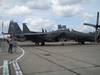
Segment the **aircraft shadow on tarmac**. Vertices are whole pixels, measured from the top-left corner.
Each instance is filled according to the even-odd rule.
[[[44,46],[43,47],[48,46],[76,46],[77,45],[82,46],[84,45],[83,44],[75,43],[66,43],[68,44],[64,43],[55,44],[51,43],[53,44],[49,43],[51,44],[47,44]],[[36,44],[21,44],[17,46],[24,47],[33,47],[31,46],[36,47],[42,47],[41,45],[39,46],[34,45]],[[88,43],[86,44],[84,44],[85,45],[98,45],[100,44]]]

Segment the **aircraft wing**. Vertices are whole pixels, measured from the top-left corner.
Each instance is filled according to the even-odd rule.
[[[14,35],[18,35],[29,36],[35,36],[46,35],[46,33],[41,33],[37,32],[39,33],[28,33],[16,34]]]
[[[91,27],[95,27],[95,25],[93,24],[84,23],[84,25],[91,26]]]
[[[6,33],[2,32],[3,35],[9,35],[9,33]]]

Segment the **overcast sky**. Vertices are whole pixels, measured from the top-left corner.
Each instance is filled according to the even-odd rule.
[[[87,32],[93,31],[93,28],[89,27],[83,25],[84,22],[92,23],[94,24],[96,23],[96,19],[97,11],[100,11],[100,0],[0,0],[0,33],[1,31],[1,21],[5,22],[4,23],[4,32],[6,32],[8,27],[9,23],[10,20],[14,20],[14,21],[18,22],[19,26],[22,27],[22,23],[25,22],[26,22],[30,30],[35,31],[41,31],[43,27],[49,31],[56,30],[58,24],[66,25],[67,28],[73,29],[78,31]]]

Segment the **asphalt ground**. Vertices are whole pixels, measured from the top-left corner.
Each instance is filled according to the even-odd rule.
[[[61,43],[60,44],[56,43],[50,44],[52,43],[45,45],[47,46],[33,46],[35,45],[29,42],[25,42],[23,43],[19,43],[20,47],[24,49],[25,53],[23,57],[18,61],[22,71],[24,75],[100,75],[100,44],[91,44],[91,45],[89,44],[85,45],[71,44],[67,44],[65,45]]]
[[[8,53],[8,46],[7,42],[2,41],[1,45],[0,46],[0,75],[3,75],[3,66],[4,60],[8,60],[9,63],[14,60],[16,60],[21,54],[22,56],[22,51],[21,50],[17,48],[18,49],[13,48],[12,52],[13,51],[12,55],[11,53]],[[15,75],[14,71],[14,67],[13,69],[12,64],[9,64],[10,68],[11,73],[10,71],[10,73],[11,75]]]

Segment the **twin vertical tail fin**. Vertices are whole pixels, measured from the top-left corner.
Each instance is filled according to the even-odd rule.
[[[8,32],[8,34],[21,34],[22,32],[17,22],[10,21]]]
[[[23,23],[23,33],[27,33],[31,32],[28,28],[26,24],[27,23]]]

